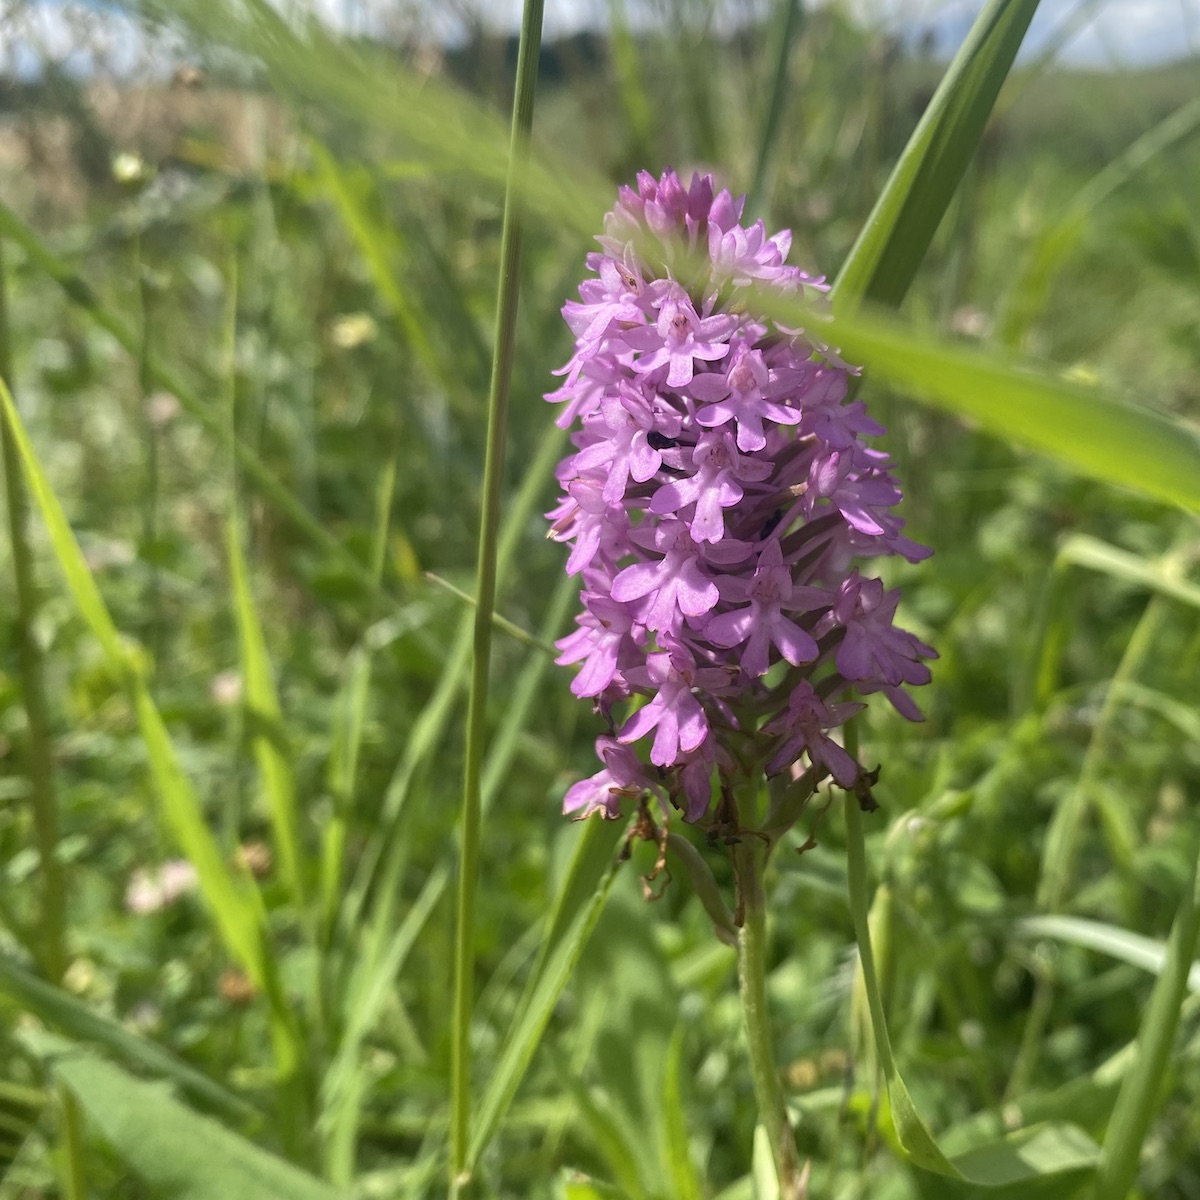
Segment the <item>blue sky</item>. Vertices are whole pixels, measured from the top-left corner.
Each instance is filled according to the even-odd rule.
[[[1026,43],[1026,53],[1036,53],[1057,28],[1078,10],[1091,10],[1092,15],[1067,45],[1062,56],[1073,63],[1102,64],[1110,62],[1143,63],[1200,53],[1200,0],[1042,0]],[[929,26],[938,31],[940,52],[947,53],[960,42],[985,0],[809,0],[809,4],[839,2],[868,23],[911,34]],[[546,0],[546,31],[548,36],[604,23],[610,0]],[[497,27],[516,28],[521,10],[521,0],[490,0],[483,5]],[[771,6],[762,0],[742,0],[721,5],[726,11],[763,10]],[[624,0],[629,13],[660,11],[665,6],[652,0]]]
[[[1076,65],[1142,65],[1200,52],[1200,0],[1042,0],[1023,52],[1036,55],[1073,16],[1082,16],[1060,57]],[[94,0],[37,0],[17,18],[0,16],[0,72],[29,73],[43,53],[61,59],[69,56],[78,70],[88,71],[87,54],[70,54],[79,43],[79,18],[94,30],[102,25],[114,60],[136,64],[144,48],[132,22],[113,14],[113,3]],[[841,4],[870,25],[915,36],[928,27],[936,31],[939,54],[946,56],[958,45],[985,0],[806,0],[810,4]],[[454,7],[441,0],[361,0],[299,0],[303,5],[319,12],[334,25],[369,32],[388,22],[385,14],[415,7],[428,24],[440,25],[445,35],[453,35],[453,23],[436,15]],[[604,28],[612,0],[546,0],[545,33],[548,38],[585,28]],[[523,0],[460,0],[463,4],[484,15],[494,29],[517,29]],[[743,18],[771,10],[773,0],[717,0],[717,9],[731,26],[735,13]],[[634,21],[644,22],[671,6],[671,0],[623,0],[626,11]]]

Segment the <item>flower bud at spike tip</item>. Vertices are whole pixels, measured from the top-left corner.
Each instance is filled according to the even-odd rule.
[[[574,451],[557,470],[563,496],[550,514],[552,538],[571,544],[567,569],[582,582],[577,630],[559,642],[559,663],[580,665],[573,688],[612,723],[595,744],[604,769],[567,791],[564,812],[615,818],[649,793],[700,822],[735,767],[773,776],[810,766],[847,789],[868,791],[872,777],[831,734],[865,705],[854,698],[880,692],[909,720],[922,716],[903,686],[927,683],[934,650],[893,623],[899,595],[851,564],[856,560],[897,553],[916,563],[931,552],[905,537],[894,509],[902,497],[886,456],[863,439],[883,433],[858,400],[846,401],[848,376],[858,373],[820,342],[754,313],[752,288],[773,287],[813,305],[828,291],[824,280],[785,264],[791,234],[740,225],[744,200],[715,190],[712,176],[694,175],[688,188],[669,170],[659,179],[639,173],[637,191],[624,186],[587,263],[592,273],[562,312],[577,340],[564,385],[546,398],[564,406],[558,423],[571,428]]]

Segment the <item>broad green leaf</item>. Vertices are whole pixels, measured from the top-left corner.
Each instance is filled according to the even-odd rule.
[[[0,403],[16,444],[31,494],[47,528],[53,550],[79,612],[102,647],[112,669],[123,679],[134,711],[166,823],[182,852],[195,866],[201,891],[226,945],[271,1003],[279,1069],[287,1077],[297,1068],[299,1053],[298,1039],[291,1013],[282,995],[267,940],[266,921],[260,897],[250,881],[234,877],[206,823],[198,798],[181,766],[171,738],[146,684],[137,657],[121,640],[55,494],[31,444],[7,387],[0,379]]]
[[[302,851],[298,832],[295,788],[282,713],[265,638],[251,589],[242,541],[239,517],[234,513],[227,520],[227,540],[244,698],[248,713],[250,731],[284,879],[296,904],[303,909]]]
[[[1096,1200],[1125,1200],[1136,1180],[1143,1142],[1164,1098],[1162,1082],[1170,1063],[1181,1012],[1200,939],[1200,856],[1194,858],[1190,877],[1174,920],[1165,958],[1144,1013],[1137,1037],[1134,1063],[1123,1082],[1108,1127],[1101,1152],[1095,1194]]]
[[[123,1025],[99,1014],[67,992],[36,977],[6,955],[0,955],[0,992],[12,998],[47,1024],[76,1039],[100,1045],[129,1063],[135,1064],[176,1083],[197,1099],[231,1116],[246,1117],[255,1111],[250,1104],[152,1042],[133,1033]]]
[[[557,896],[538,961],[518,1008],[481,1100],[473,1116],[467,1163],[472,1168],[492,1139],[527,1070],[557,1002],[606,903],[616,876],[615,846],[623,831],[623,824],[592,817],[579,823],[580,833],[573,860]]]
[[[1021,365],[1010,356],[970,349],[920,333],[896,319],[877,314],[855,313],[852,317],[835,319],[831,335],[849,360],[863,364],[872,376],[935,406],[969,418],[1004,441],[1036,449],[1091,477],[1200,512],[1200,437],[1192,426],[1116,399],[1106,393],[1074,383],[1048,371]]]
[[[1089,1170],[1095,1167],[1099,1150],[1084,1131],[1070,1124],[1043,1125],[1016,1131],[1009,1136],[969,1148],[951,1158],[944,1153],[920,1117],[894,1059],[875,967],[868,917],[867,874],[862,816],[857,797],[847,792],[844,805],[847,831],[847,856],[851,912],[879,1064],[882,1072],[897,1143],[910,1162],[938,1175],[986,1188],[996,1188],[1018,1183],[1031,1183],[1057,1175]]]
[[[76,1095],[90,1123],[155,1194],[171,1200],[338,1200],[339,1193],[330,1186],[179,1103],[163,1084],[139,1081],[118,1068],[88,1054],[67,1052],[51,1059],[52,1072]]]
[[[989,0],[949,67],[840,272],[831,294],[836,311],[846,310],[864,299],[895,307],[903,300],[957,187],[979,143],[998,94],[1008,74],[1039,0]]]

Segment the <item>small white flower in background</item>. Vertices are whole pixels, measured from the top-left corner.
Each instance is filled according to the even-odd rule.
[[[169,424],[179,415],[181,408],[179,400],[171,393],[160,389],[149,396],[146,405],[146,416],[152,426],[156,428],[163,428]]]
[[[235,670],[227,670],[220,673],[213,678],[210,685],[210,694],[213,701],[218,707],[227,708],[233,707],[240,701],[242,693],[242,680],[239,672]]]
[[[149,870],[141,868],[135,871],[131,877],[125,893],[125,903],[128,910],[140,916],[163,909],[197,886],[197,874],[192,864],[185,860],[169,860],[156,869]]]

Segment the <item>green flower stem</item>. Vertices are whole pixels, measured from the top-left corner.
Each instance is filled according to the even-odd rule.
[[[767,849],[754,835],[746,835],[733,849],[743,920],[738,941],[738,965],[739,987],[759,1118],[767,1133],[778,1175],[781,1200],[801,1200],[804,1186],[793,1133],[777,1068],[766,997],[766,967],[767,947],[765,894],[761,875]]]
[[[455,1195],[467,1182],[470,1105],[470,1027],[474,996],[474,912],[479,863],[482,761],[484,756],[491,639],[496,590],[496,569],[509,392],[513,362],[522,236],[522,224],[518,196],[531,128],[541,37],[543,0],[526,0],[520,38],[502,232],[496,330],[488,404],[488,430],[483,485],[481,528],[477,564],[477,603],[474,625],[472,672],[468,706],[457,898],[451,1088],[451,1186]]]
[[[28,728],[27,759],[32,810],[42,887],[39,944],[42,970],[52,982],[60,984],[67,968],[65,895],[67,880],[58,856],[59,828],[52,744],[41,654],[33,631],[37,605],[33,555],[28,536],[28,512],[20,461],[8,422],[0,421],[8,521],[16,597],[15,621],[24,703]],[[82,1200],[85,1194],[80,1116],[75,1100],[65,1088],[60,1088],[62,1163],[62,1189],[65,1200]],[[0,375],[11,394],[14,389],[2,240],[0,240]]]

